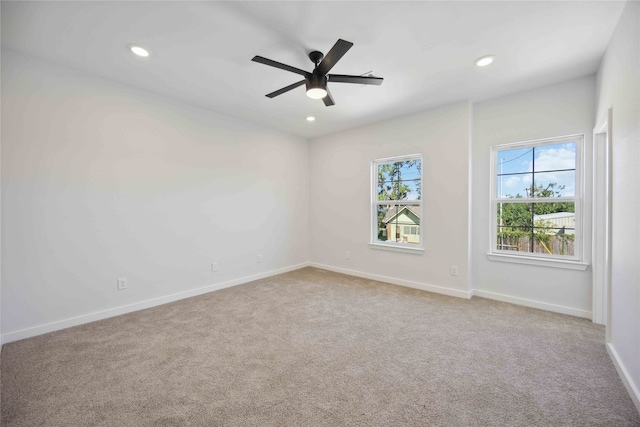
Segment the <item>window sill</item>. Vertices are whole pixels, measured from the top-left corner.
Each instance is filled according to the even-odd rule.
[[[489,260],[495,261],[515,263],[532,265],[556,268],[576,270],[584,271],[588,268],[589,264],[583,262],[572,260],[548,259],[515,255],[488,253],[487,255]]]
[[[424,249],[419,247],[415,247],[400,245],[394,245],[378,243],[369,243],[369,247],[372,249],[390,251],[395,252],[399,252],[408,253],[416,255],[421,255],[424,253]]]

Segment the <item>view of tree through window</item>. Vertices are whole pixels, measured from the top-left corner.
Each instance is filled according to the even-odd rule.
[[[576,255],[575,241],[576,227],[576,176],[577,142],[574,140],[557,143],[533,145],[505,150],[494,151],[496,166],[496,190],[495,205],[497,222],[496,227],[496,250],[511,251],[572,257]]]
[[[391,161],[374,161],[374,167],[377,174],[377,186],[376,190],[377,198],[374,204],[375,214],[377,221],[375,228],[376,240],[380,242],[388,242],[412,244],[420,245],[421,192],[422,188],[421,173],[422,161],[420,156],[410,156]]]

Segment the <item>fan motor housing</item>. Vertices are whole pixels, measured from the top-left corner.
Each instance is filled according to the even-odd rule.
[[[326,89],[327,85],[327,79],[326,75],[319,75],[315,73],[313,73],[310,77],[305,79],[306,87],[307,91],[308,90],[312,88],[321,88]]]

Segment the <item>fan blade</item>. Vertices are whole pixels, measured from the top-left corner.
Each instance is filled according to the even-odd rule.
[[[328,80],[333,83],[335,82],[348,83],[362,84],[367,85],[381,85],[383,81],[383,78],[377,77],[358,76],[344,75],[328,74]]]
[[[301,81],[297,82],[288,86],[273,92],[266,95],[266,97],[273,98],[291,90],[305,84],[305,80]]]
[[[336,43],[331,49],[320,63],[317,68],[320,74],[325,75],[329,72],[342,57],[353,45],[353,43],[340,39]]]
[[[254,56],[252,61],[264,64],[270,66],[288,71],[308,77],[312,74],[311,73],[279,62],[275,61],[259,56]]]
[[[335,105],[335,103],[331,94],[328,88],[328,87],[326,88],[327,94],[323,99],[324,104],[328,107],[329,106]]]

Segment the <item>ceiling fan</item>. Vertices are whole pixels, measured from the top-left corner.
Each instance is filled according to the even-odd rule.
[[[266,95],[268,98],[273,98],[305,84],[307,96],[314,99],[318,99],[322,98],[326,106],[333,106],[335,103],[327,86],[328,82],[345,83],[351,83],[369,85],[381,85],[383,78],[370,76],[360,76],[333,74],[327,74],[353,45],[353,43],[339,39],[325,57],[320,51],[312,51],[309,55],[310,60],[315,64],[314,70],[310,72],[259,56],[255,56],[252,61],[257,62],[304,76],[304,79]]]

